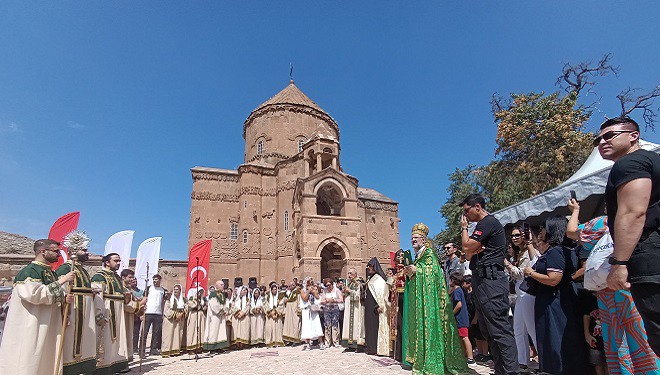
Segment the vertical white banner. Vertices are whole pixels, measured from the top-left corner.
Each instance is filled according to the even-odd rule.
[[[138,287],[143,290],[144,290],[146,286],[152,284],[152,275],[157,274],[161,241],[162,237],[155,237],[144,240],[139,246],[137,251],[135,275],[138,280]]]
[[[120,255],[121,263],[118,274],[124,269],[129,267],[129,263],[134,232],[135,231],[127,230],[125,231],[121,231],[111,236],[107,241],[105,247],[104,255],[111,253],[116,253]]]

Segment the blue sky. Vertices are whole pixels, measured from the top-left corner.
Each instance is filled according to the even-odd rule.
[[[135,229],[134,250],[146,237],[163,236],[161,257],[172,259],[186,258],[191,186],[190,168],[197,165],[234,169],[243,161],[242,123],[251,111],[287,85],[290,62],[294,64],[294,78],[298,87],[334,117],[340,125],[343,169],[360,180],[360,186],[374,188],[400,202],[402,247],[409,247],[408,232],[415,222],[424,221],[435,234],[444,226],[438,210],[446,198],[447,174],[469,164],[485,164],[494,157],[496,130],[488,102],[493,92],[557,91],[554,83],[564,62],[595,60],[607,52],[621,69],[619,77],[604,77],[584,102],[600,101],[589,130],[594,130],[604,115],[617,115],[616,94],[628,86],[649,89],[660,83],[660,23],[658,2],[440,2],[321,2],[317,1],[245,2],[106,1],[52,2],[2,1],[0,9],[0,229],[36,238],[45,237],[53,221],[66,212],[81,211],[80,227],[92,236],[92,251],[101,253],[107,237],[120,230]],[[643,138],[660,143],[659,133],[643,132]]]

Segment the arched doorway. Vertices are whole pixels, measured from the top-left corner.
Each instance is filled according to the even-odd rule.
[[[333,278],[338,278],[344,276],[344,269],[346,265],[346,256],[343,249],[335,242],[328,242],[323,248],[320,253],[321,259],[320,265],[321,279],[328,277]]]

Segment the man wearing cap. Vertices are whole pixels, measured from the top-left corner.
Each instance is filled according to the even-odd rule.
[[[22,269],[15,278],[3,339],[0,348],[0,374],[25,375],[50,375],[58,373],[60,369],[56,368],[57,358],[57,346],[61,337],[62,321],[62,307],[65,301],[65,291],[63,286],[74,278],[74,272],[70,272],[58,278],[52,270],[50,264],[56,262],[59,256],[59,243],[49,239],[42,239],[35,242],[34,247],[35,257],[34,261]]]
[[[513,328],[508,317],[509,305],[509,285],[508,278],[504,271],[504,262],[507,244],[504,229],[500,222],[486,211],[486,204],[483,196],[476,194],[470,194],[458,205],[464,209],[461,221],[461,233],[463,250],[470,261],[470,267],[472,271],[472,282],[475,295],[475,306],[478,317],[480,330],[489,343],[495,366],[495,375],[518,374],[518,367],[517,350],[513,333]],[[477,223],[472,235],[468,235],[468,225],[470,221]]]
[[[68,323],[64,331],[62,360],[64,375],[92,374],[96,367],[96,326],[94,315],[93,293],[91,287],[91,277],[82,265],[90,258],[87,248],[69,248],[70,258],[55,271],[56,275],[61,276],[73,271],[75,275],[70,289],[73,297],[73,302],[68,311],[67,319]]]
[[[404,320],[405,359],[413,365],[413,373],[432,374],[457,374],[467,372],[467,365],[460,341],[444,275],[434,251],[426,242],[429,229],[422,222],[413,226],[411,239],[414,255],[414,262],[406,266],[404,271],[408,278],[406,288],[404,305],[406,309]],[[412,331],[406,327],[415,327]]]

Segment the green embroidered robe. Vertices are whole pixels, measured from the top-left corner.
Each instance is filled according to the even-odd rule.
[[[404,321],[407,325],[405,353],[406,360],[413,364],[413,374],[434,374],[439,375],[464,373],[468,371],[453,313],[453,308],[445,282],[444,274],[440,266],[435,253],[430,249],[424,248],[420,255],[414,261],[416,271],[406,284],[406,294],[405,298],[407,315]]]
[[[91,287],[91,278],[80,262],[74,262],[70,260],[60,266],[55,272],[57,276],[65,275],[73,269],[75,273],[75,278],[70,290],[75,299],[69,309],[68,322],[64,332],[63,355],[64,375],[92,374],[96,368],[96,327],[94,305],[94,298]]]
[[[126,326],[135,322],[127,321],[125,312],[135,312],[138,308],[138,302],[134,301],[125,304],[123,285],[118,275],[114,272],[103,268],[92,277],[92,289],[98,291],[94,298],[95,308],[95,316],[97,324],[97,366],[96,375],[114,374],[128,369],[129,359],[132,359],[133,353],[128,353],[128,341],[134,338],[128,336]]]

